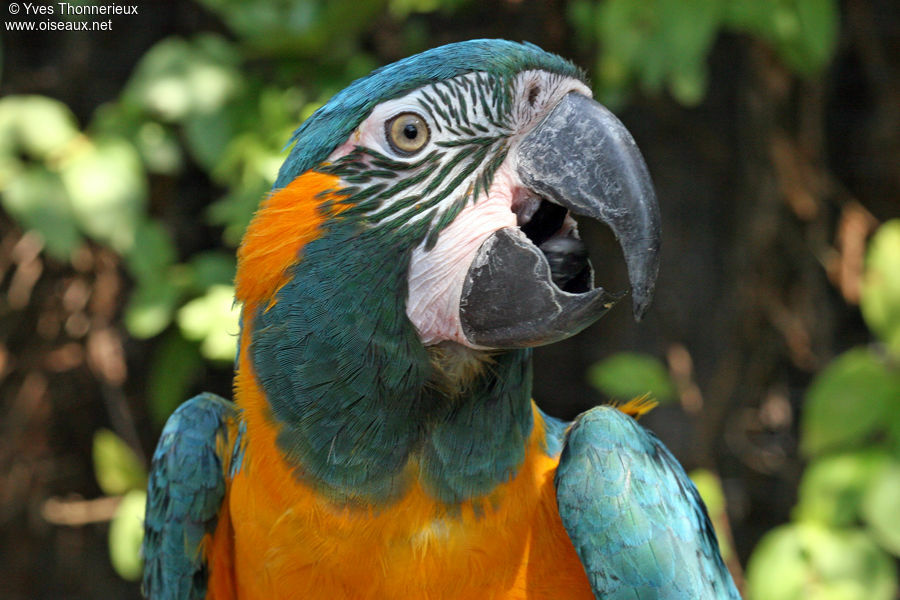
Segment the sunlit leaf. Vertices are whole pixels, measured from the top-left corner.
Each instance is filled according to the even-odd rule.
[[[172,321],[175,309],[181,296],[180,288],[167,279],[152,281],[137,287],[130,298],[126,310],[124,320],[127,329],[132,336],[141,339],[150,338],[162,332]]]
[[[229,285],[215,285],[210,287],[206,294],[187,303],[178,311],[177,320],[179,327],[186,338],[201,342],[201,353],[207,358],[214,360],[233,361],[237,350],[237,342],[239,309],[234,304],[234,288]]]
[[[900,557],[900,462],[894,462],[889,468],[880,473],[879,477],[872,479],[863,499],[862,510],[864,520],[869,524],[877,541],[886,549],[896,556]]]
[[[43,160],[60,154],[79,134],[75,118],[67,106],[59,101],[41,96],[10,96],[0,99],[0,162],[5,157],[19,151],[37,160]]]
[[[191,115],[208,114],[217,111],[241,89],[241,77],[236,68],[240,58],[230,44],[218,35],[206,34],[189,41],[179,38],[169,38],[158,43],[143,56],[126,88],[125,100],[136,104],[165,121],[180,121]]]
[[[898,379],[874,353],[864,348],[856,348],[845,353],[836,359],[816,377],[807,392],[801,425],[801,446],[805,454],[811,456],[826,450],[852,447],[886,425],[885,421],[889,408],[898,402]]]
[[[103,492],[108,495],[119,495],[133,489],[143,489],[146,485],[146,472],[142,464],[133,451],[124,441],[111,431],[104,429],[99,429],[94,433],[92,454],[96,479]]]
[[[154,122],[146,122],[139,127],[135,140],[139,152],[149,172],[162,174],[173,175],[179,172],[183,161],[182,152],[175,136],[161,124]]]
[[[111,562],[116,572],[124,579],[134,582],[140,578],[143,568],[143,562],[141,556],[141,548],[144,530],[143,524],[146,501],[146,491],[134,489],[128,492],[123,498],[110,525],[109,536],[109,549]]]
[[[141,218],[147,193],[147,182],[139,156],[131,144],[121,139],[104,139],[86,145],[62,164],[61,176],[71,199],[72,207],[82,230],[98,241],[110,245],[120,253],[126,253],[132,249],[136,230]]]
[[[859,517],[863,494],[872,481],[876,480],[888,466],[890,458],[887,453],[873,449],[825,456],[814,460],[807,468],[800,482],[797,505],[794,509],[794,518],[801,520],[811,520],[834,526],[848,526],[854,523]]]
[[[893,600],[897,592],[896,564],[861,530],[833,530],[816,523],[806,522],[781,526],[767,533],[755,549],[748,563],[746,574],[746,600],[818,600],[823,599],[862,600]]]
[[[661,361],[649,355],[623,352],[614,355],[592,366],[588,372],[588,381],[611,398],[627,400],[647,394],[662,403],[675,399],[675,389],[667,370]]]
[[[868,326],[884,341],[895,357],[900,358],[900,219],[894,219],[881,226],[871,240],[866,259],[866,266],[861,293],[860,308]]]
[[[723,558],[727,561],[735,554],[724,528],[727,526],[726,501],[720,480],[714,473],[706,469],[697,469],[690,472],[689,475],[705,504],[716,533]]]
[[[203,361],[196,344],[184,339],[180,333],[174,331],[169,333],[155,351],[150,365],[148,386],[149,412],[151,416],[158,425],[162,425],[177,406],[186,400],[190,386],[203,371]]]
[[[707,71],[704,65],[699,64],[676,71],[671,75],[670,80],[669,89],[673,97],[685,106],[693,106],[699,104],[703,99],[705,95],[707,84]]]

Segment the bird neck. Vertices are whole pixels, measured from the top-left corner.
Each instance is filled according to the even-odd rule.
[[[534,421],[531,405],[531,352],[524,350],[489,355],[451,346],[425,349],[405,313],[408,262],[410,242],[386,239],[382,231],[334,221],[324,236],[310,242],[271,304],[257,306],[251,314],[244,316],[247,356],[277,429],[277,448],[299,479],[338,503],[381,505],[397,500],[416,482],[436,500],[452,505],[486,495],[515,474],[523,459]]]

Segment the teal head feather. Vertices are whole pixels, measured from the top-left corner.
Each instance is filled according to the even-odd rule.
[[[524,70],[538,69],[582,79],[585,74],[570,62],[531,43],[520,43],[496,39],[479,39],[444,45],[382,67],[355,81],[333,97],[298,128],[291,139],[293,148],[280,171],[274,187],[278,189],[285,186],[297,176],[321,164],[332,151],[346,140],[363,119],[380,103],[397,97],[423,86],[473,72],[482,72],[501,79],[507,79]]]

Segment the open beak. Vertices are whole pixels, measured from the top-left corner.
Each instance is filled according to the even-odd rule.
[[[601,317],[621,296],[593,286],[593,270],[569,213],[599,220],[610,226],[622,248],[628,270],[635,318],[640,321],[652,299],[659,263],[660,225],[659,210],[646,164],[628,130],[609,110],[586,96],[571,91],[523,139],[516,150],[517,171],[521,184],[541,200],[518,228],[500,228],[483,242],[468,270],[460,300],[460,317],[464,335],[472,344],[487,348],[519,348],[548,344],[574,335]]]

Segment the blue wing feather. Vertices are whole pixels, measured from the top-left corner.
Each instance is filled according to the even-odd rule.
[[[181,405],[167,421],[152,459],[145,519],[143,592],[148,599],[200,599],[205,597],[208,573],[200,547],[205,534],[213,532],[225,491],[224,459],[219,453],[228,448],[228,421],[235,418],[237,411],[233,404],[215,395],[206,393],[197,396]]]
[[[705,507],[694,486],[679,463],[655,436],[640,426],[629,416],[612,407],[597,407],[579,417],[568,432],[556,477],[558,504],[563,523],[585,568],[596,597],[606,600],[651,600],[740,599],[739,595],[721,557],[716,538]]]

